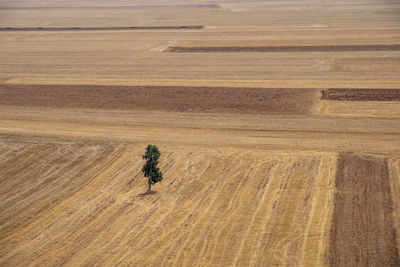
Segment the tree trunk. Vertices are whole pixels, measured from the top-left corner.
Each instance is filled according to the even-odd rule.
[[[149,183],[148,185],[147,194],[150,194],[151,188],[151,184]]]

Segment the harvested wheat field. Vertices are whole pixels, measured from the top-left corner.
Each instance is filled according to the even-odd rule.
[[[122,0],[111,2],[102,0],[78,1],[0,0],[0,266],[400,266],[400,5],[399,1],[356,0],[334,1],[233,1]],[[150,194],[146,194],[147,182],[141,170],[145,161],[141,158],[148,144],[156,144],[161,152],[159,167],[165,179],[153,186]]]

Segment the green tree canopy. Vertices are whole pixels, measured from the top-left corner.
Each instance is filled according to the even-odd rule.
[[[149,194],[151,189],[151,185],[152,185],[158,182],[161,182],[163,178],[162,173],[157,166],[160,155],[161,155],[156,145],[153,145],[149,144],[146,149],[145,153],[142,158],[146,160],[146,161],[142,169],[144,176],[148,178],[148,188],[147,193]]]

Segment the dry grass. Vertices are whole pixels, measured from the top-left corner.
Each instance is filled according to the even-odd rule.
[[[400,117],[400,102],[389,102],[367,101],[330,101],[322,100],[319,104],[316,113],[321,115],[334,116],[359,117]]]
[[[372,78],[364,80],[360,80],[355,78],[346,80],[333,80],[327,79],[321,80],[317,79],[307,80],[296,80],[278,79],[272,80],[268,79],[262,80],[242,80],[236,79],[232,80],[214,79],[216,80],[204,79],[137,79],[97,78],[65,78],[45,77],[43,78],[21,77],[15,78],[0,78],[0,84],[13,85],[76,85],[117,86],[158,86],[213,87],[229,87],[236,88],[240,87],[261,88],[307,88],[317,89],[333,87],[336,88],[372,88],[376,89],[387,88],[398,89],[399,85],[400,79],[389,79],[381,80],[378,78]]]
[[[2,264],[34,265],[85,264],[135,264],[146,265],[150,263],[196,265],[298,264],[303,261],[320,262],[327,246],[321,241],[326,239],[329,232],[329,223],[326,219],[332,208],[333,179],[325,179],[327,174],[332,173],[334,158],[329,154],[289,152],[283,154],[259,150],[252,151],[228,148],[205,148],[189,146],[159,146],[163,153],[161,168],[164,172],[165,181],[154,188],[157,192],[148,196],[144,195],[145,181],[139,171],[141,163],[140,155],[145,147],[145,143],[83,143],[50,139],[20,138],[11,137],[2,139],[1,148],[3,152],[1,178],[3,186],[2,202]],[[18,190],[12,189],[18,183]]]

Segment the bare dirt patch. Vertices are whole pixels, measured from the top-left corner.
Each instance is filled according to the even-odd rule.
[[[219,47],[215,46],[203,47],[182,47],[174,46],[170,47],[165,50],[167,52],[338,52],[361,51],[400,51],[400,45],[396,44],[394,45],[326,45],[304,46],[233,46]]]
[[[26,27],[16,28],[12,27],[0,28],[0,32],[19,32],[40,31],[113,31],[118,30],[116,31],[125,30],[170,30],[193,29],[203,29],[205,26],[134,26],[130,27]]]
[[[80,86],[58,85],[0,85],[0,104],[7,105],[88,108],[105,109],[140,110],[174,111],[183,112],[210,112],[233,113],[269,114],[309,114],[319,93],[317,89],[288,89],[266,88],[243,88],[221,87],[199,87],[157,86]]]
[[[116,10],[124,9],[122,10],[133,9],[220,9],[221,7],[217,4],[180,4],[182,5],[177,4],[173,5],[169,4],[159,5],[107,5],[105,6],[47,6],[22,6],[2,7],[3,10],[96,10],[100,9],[113,10],[118,9]]]
[[[333,88],[331,89],[321,90],[322,95],[322,99],[327,100],[331,100],[354,101],[400,101],[400,89],[337,89]]]
[[[341,153],[338,158],[336,180],[336,184],[335,205],[332,224],[329,261],[334,266],[400,266],[400,260],[396,244],[396,233],[393,225],[392,210],[392,202],[390,188],[389,173],[387,159],[363,155],[359,155],[348,153]]]

